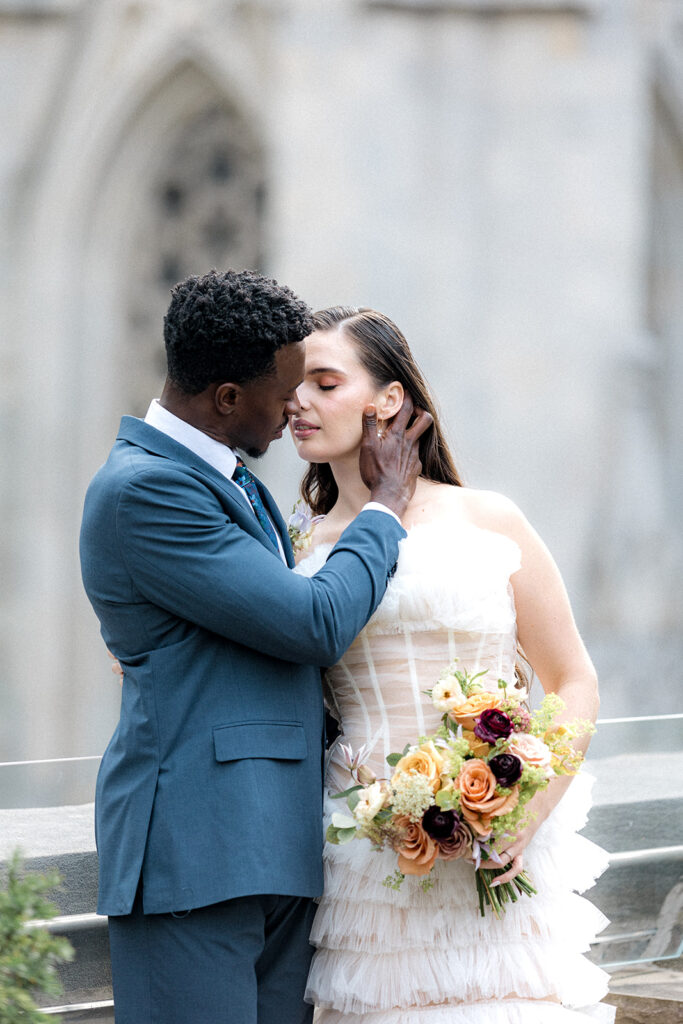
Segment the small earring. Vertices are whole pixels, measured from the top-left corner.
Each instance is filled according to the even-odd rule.
[[[382,439],[384,435],[384,431],[383,424],[378,422],[377,433],[378,438]]]

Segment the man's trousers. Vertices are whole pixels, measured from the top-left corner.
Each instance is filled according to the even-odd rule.
[[[246,896],[182,913],[143,914],[139,893],[131,915],[109,918],[109,927],[116,1024],[311,1024],[313,1008],[302,1001],[312,952],[308,939],[316,906],[310,899],[275,895]]]

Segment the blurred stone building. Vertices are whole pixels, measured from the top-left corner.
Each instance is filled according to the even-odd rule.
[[[217,266],[256,267],[290,285],[316,308],[339,302],[377,306],[400,324],[434,385],[467,481],[507,493],[520,503],[556,555],[603,679],[603,708],[609,715],[680,710],[675,693],[681,670],[683,438],[683,5],[675,0],[44,0],[0,0],[0,235],[2,335],[0,386],[1,625],[0,630],[0,760],[100,753],[116,719],[119,692],[79,580],[77,538],[84,488],[112,444],[121,413],[143,414],[162,381],[161,323],[172,283],[187,274]],[[261,466],[284,508],[293,502],[301,466],[285,438]]]

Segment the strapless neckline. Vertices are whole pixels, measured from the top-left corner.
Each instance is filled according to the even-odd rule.
[[[520,567],[521,565],[521,549],[517,542],[506,535],[466,520],[453,521],[443,516],[433,521],[418,523],[409,528],[405,528],[407,536],[399,543],[402,545],[415,534],[425,530],[434,531],[439,529],[442,524],[449,532],[450,536],[454,537],[461,531],[473,530],[484,535],[489,535],[495,538],[500,538],[518,552]],[[311,549],[299,562],[297,568],[304,565],[307,560],[316,557],[320,558],[320,552],[324,552],[324,557],[316,569],[321,566],[337,542],[322,542]]]

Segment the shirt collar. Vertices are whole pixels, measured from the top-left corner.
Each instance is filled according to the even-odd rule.
[[[237,455],[231,448],[214,439],[195,427],[176,416],[162,406],[158,399],[153,399],[144,418],[145,422],[187,448],[229,479],[232,479],[236,465]]]

